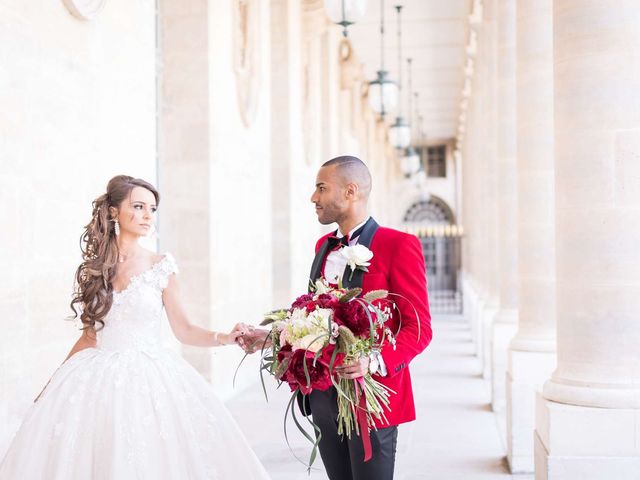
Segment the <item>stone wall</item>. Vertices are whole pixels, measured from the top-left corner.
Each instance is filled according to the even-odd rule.
[[[73,274],[79,262],[78,240],[83,227],[90,219],[92,199],[102,193],[110,176],[123,173],[156,181],[155,11],[153,2],[110,0],[95,21],[80,21],[70,14],[61,1],[26,2],[18,0],[0,0],[0,101],[2,105],[0,155],[0,220],[2,227],[0,254],[0,329],[0,452],[25,410],[69,351],[78,334],[74,324],[63,319],[71,313],[68,306],[73,286]]]

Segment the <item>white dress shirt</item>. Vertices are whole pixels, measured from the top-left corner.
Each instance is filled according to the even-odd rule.
[[[327,281],[333,284],[338,284],[342,277],[347,264],[346,258],[341,254],[339,249],[329,253],[326,260],[324,271],[324,276]],[[367,217],[364,221],[353,228],[349,233],[349,236],[364,225],[368,221],[370,217]],[[349,246],[352,246],[358,243],[359,237],[349,238]],[[339,239],[345,235],[338,229],[336,235]]]

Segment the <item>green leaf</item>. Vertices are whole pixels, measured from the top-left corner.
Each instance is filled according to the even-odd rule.
[[[312,452],[311,451],[309,462],[307,466],[309,474],[312,465],[317,457],[318,446],[322,436],[319,427],[307,418],[308,422],[309,421],[316,433],[315,441],[311,436],[302,426],[297,418],[295,411],[295,405],[291,409],[292,417],[296,426],[303,434],[313,445]]]
[[[310,472],[311,467],[317,456],[318,447],[321,439],[321,432],[318,426],[316,425],[308,419],[313,428],[316,433],[316,437],[314,440],[311,436],[301,425],[296,416],[294,403],[298,394],[301,394],[298,387],[293,393],[286,407],[283,425],[284,434],[287,445],[294,457],[294,458],[307,467],[308,472]],[[298,457],[293,450],[289,441],[287,429],[287,420],[290,411],[295,424],[301,433],[314,445],[310,456],[309,464],[305,462]]]
[[[421,328],[419,315],[416,308],[410,300],[403,296],[399,294],[395,293],[390,293],[389,296],[396,296],[406,301],[411,307],[416,317],[418,329],[418,336],[417,341],[419,341],[421,334]],[[395,307],[399,314],[399,322],[398,329],[395,335],[397,336],[400,331],[402,323],[402,314],[396,303]]]
[[[259,324],[262,326],[266,326],[274,322],[274,321],[283,320],[287,317],[288,310],[284,309],[277,309],[279,310],[274,310],[264,315],[264,320]]]
[[[265,383],[264,378],[263,372],[264,368],[261,367],[259,371],[260,375],[261,384],[265,398],[267,402],[269,401]]]
[[[355,336],[347,326],[341,325],[338,330],[338,336],[337,341],[338,347],[343,353],[347,354],[351,345],[355,344],[357,340]]]
[[[353,288],[349,290],[339,299],[340,303],[346,303],[355,298],[362,292],[362,288]]]
[[[373,290],[368,292],[363,296],[363,300],[369,303],[373,302],[373,301],[386,298],[388,295],[388,291],[384,290]]]
[[[235,385],[236,377],[240,368],[244,361],[248,356],[250,354],[246,353],[245,354],[239,363],[234,373],[232,384],[232,388],[235,388]]]
[[[307,388],[311,386],[311,381],[309,371],[307,365],[307,360],[306,355],[303,359],[303,368],[305,376],[306,384]]]

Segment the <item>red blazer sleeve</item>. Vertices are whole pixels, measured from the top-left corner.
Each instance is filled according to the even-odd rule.
[[[392,377],[406,368],[411,360],[425,349],[432,339],[431,320],[428,303],[426,274],[424,258],[420,242],[414,235],[408,235],[403,237],[392,258],[389,273],[389,291],[402,296],[403,298],[391,296],[391,299],[395,302],[400,313],[401,326],[396,338],[396,346],[388,344],[382,349],[381,353],[387,369],[387,377]]]

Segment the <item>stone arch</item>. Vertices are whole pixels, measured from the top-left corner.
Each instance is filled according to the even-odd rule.
[[[413,203],[405,212],[403,221],[418,224],[428,225],[433,224],[455,224],[455,217],[453,211],[445,201],[439,197],[431,195],[428,199],[419,200]]]

